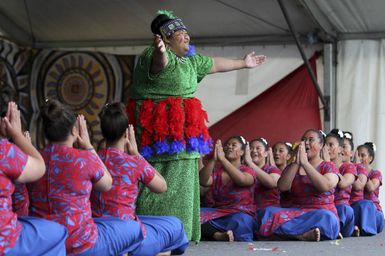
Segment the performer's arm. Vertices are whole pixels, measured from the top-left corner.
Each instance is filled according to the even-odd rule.
[[[12,139],[15,145],[17,145],[24,153],[28,155],[28,159],[22,173],[16,180],[18,182],[23,183],[35,181],[45,174],[45,166],[44,161],[42,157],[27,138],[23,134],[21,129],[21,125],[20,112],[17,106],[14,102],[9,102],[6,116],[0,121],[1,129],[5,131],[6,135]]]
[[[338,183],[338,187],[341,187],[339,188],[344,189],[348,187],[353,184],[355,180],[355,176],[354,175],[350,173],[346,173],[346,174],[340,176],[340,181]]]
[[[253,68],[258,66],[264,63],[266,59],[266,56],[262,55],[257,55],[253,52],[248,54],[242,59],[237,59],[237,60],[220,57],[214,57],[213,60],[213,66],[209,73],[225,72],[230,71],[246,68]]]
[[[219,139],[216,144],[217,157],[224,169],[228,174],[230,177],[234,182],[236,184],[239,186],[250,186],[255,183],[254,182],[254,178],[251,174],[244,172],[243,172],[236,167],[229,161],[226,159],[221,142]]]
[[[209,160],[207,164],[199,171],[199,175],[200,185],[206,187],[211,186],[213,181],[212,180],[211,174],[212,174],[215,164],[215,157],[213,157],[213,158]],[[214,155],[216,154],[214,151]]]
[[[380,185],[380,183],[379,179],[375,178],[371,179],[368,179],[368,180],[365,186],[366,191],[370,193],[371,192],[375,191]]]
[[[358,178],[353,184],[353,190],[357,191],[362,190],[363,190],[366,184],[367,180],[367,176],[363,174],[359,174],[358,177]]]
[[[332,173],[328,173],[324,175],[318,172],[308,161],[307,156],[305,150],[304,142],[301,142],[300,146],[299,147],[299,160],[301,165],[304,169],[310,180],[318,191],[322,192],[326,192],[331,190],[331,189],[335,188],[338,182],[338,177],[336,174]]]
[[[298,163],[297,162],[290,164],[282,173],[282,174],[277,183],[277,185],[280,191],[284,192],[285,191],[290,191],[291,189],[292,183],[294,179],[296,174],[299,170],[300,167]]]
[[[150,72],[154,74],[156,74],[163,70],[166,66],[167,66],[168,62],[165,44],[164,42],[159,35],[155,35],[154,40],[154,51],[152,57],[151,67]]]
[[[155,169],[154,168],[155,174],[152,180],[146,185],[150,190],[151,192],[156,193],[163,193],[167,191],[167,183],[162,175]]]
[[[274,173],[270,174],[267,173],[258,166],[253,162],[250,153],[250,148],[249,144],[246,145],[245,156],[245,163],[256,172],[256,176],[257,178],[263,185],[264,186],[268,188],[275,188],[277,187],[277,183],[280,177],[280,175]]]

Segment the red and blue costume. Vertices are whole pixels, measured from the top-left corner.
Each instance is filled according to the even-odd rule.
[[[351,206],[354,202],[356,202],[360,200],[364,200],[364,188],[361,190],[356,190],[352,189],[349,202]],[[357,176],[361,175],[361,174],[366,176],[367,178],[368,176],[368,172],[364,166],[362,164],[359,163],[355,164],[355,165],[357,173]]]
[[[280,192],[278,188],[269,188],[265,187],[258,179],[256,181],[254,197],[254,202],[256,206],[256,210],[262,209],[270,206],[279,207],[280,205]],[[265,172],[269,174],[276,174],[281,175],[281,170],[276,167],[265,164],[261,169]]]
[[[355,224],[359,227],[361,231],[361,235],[368,236],[375,235],[383,231],[384,225],[384,215],[381,208],[379,198],[379,188],[382,184],[382,175],[380,171],[374,169],[369,172],[368,177],[368,181],[373,179],[377,179],[380,184],[373,192],[370,192],[365,189],[364,192],[364,200],[355,201],[351,206],[353,208],[355,217]]]
[[[69,235],[66,241],[67,254],[72,255],[114,255],[127,252],[131,252],[139,246],[143,237],[139,225],[135,222],[123,221],[115,218],[93,219],[91,211],[90,197],[93,184],[99,181],[103,176],[105,171],[105,167],[95,154],[84,150],[79,150],[65,145],[55,144],[45,146],[42,153],[46,166],[46,174],[36,182],[29,184],[30,201],[31,205],[30,214],[36,216],[52,220],[63,225],[67,228]]]
[[[334,239],[338,236],[339,230],[339,222],[337,212],[334,203],[334,188],[326,192],[321,192],[316,189],[307,175],[302,175],[297,172],[292,183],[291,190],[293,208],[288,208],[270,207],[266,208],[261,218],[258,232],[258,236],[263,237],[268,237],[274,234],[278,235],[297,236],[316,228],[320,228],[321,239]],[[334,164],[325,161],[320,163],[316,169],[320,174],[324,175],[331,172],[335,174],[339,173]]]
[[[65,241],[67,234],[65,228],[57,223],[35,218],[27,217],[23,217],[18,219],[17,214],[12,211],[12,197],[15,187],[13,182],[22,174],[28,159],[28,155],[23,152],[16,146],[5,139],[1,139],[0,142],[0,255],[65,255]]]
[[[351,236],[354,230],[354,212],[349,203],[350,197],[351,197],[352,185],[351,185],[346,188],[342,189],[337,185],[335,192],[335,200],[334,200],[340,221],[340,233],[344,236],[342,237],[347,237]],[[349,173],[357,177],[357,171],[355,165],[352,163],[343,163],[339,168],[339,174],[344,175]]]
[[[141,156],[131,156],[118,149],[111,147],[98,152],[100,157],[108,169],[114,181],[110,191],[101,193],[94,191],[91,198],[92,204],[93,215],[97,217],[110,216],[117,217],[124,220],[135,220],[141,223],[143,231],[146,235],[141,246],[131,254],[134,255],[155,255],[160,252],[172,251],[173,254],[183,254],[188,245],[188,241],[184,231],[182,222],[174,216],[138,216],[135,214],[136,206],[136,200],[139,193],[139,183],[146,185],[152,181],[155,175],[155,169]]]
[[[201,215],[200,219],[202,224],[209,222],[209,224],[219,231],[224,232],[232,229],[236,241],[252,241],[253,235],[253,228],[255,224],[254,185],[248,186],[238,186],[231,179],[226,183],[223,182],[222,175],[224,171],[222,166],[216,166],[212,174],[213,183],[210,189],[206,194],[206,199],[204,205],[201,209]],[[240,171],[250,174],[255,180],[256,176],[255,171],[249,167],[242,165],[240,167]]]

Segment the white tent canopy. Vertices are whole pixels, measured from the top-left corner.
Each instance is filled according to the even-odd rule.
[[[226,45],[231,44],[239,45],[250,44],[285,43],[292,42],[290,32],[277,1],[269,0],[196,0],[192,1],[182,0],[143,0],[139,1],[129,0],[53,0],[49,1],[41,0],[1,0],[0,5],[0,29],[4,36],[21,45],[40,47],[86,47],[109,46],[134,46],[147,44],[151,39],[150,23],[158,9],[172,10],[178,16],[182,18],[188,27],[196,44]],[[369,0],[365,1],[355,0],[283,0],[285,5],[292,20],[294,26],[303,38],[316,36],[323,40],[361,38],[370,38],[384,35],[385,29],[385,24],[382,19],[382,13],[385,7],[385,2],[380,0]]]

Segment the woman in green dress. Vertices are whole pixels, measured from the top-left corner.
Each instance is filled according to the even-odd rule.
[[[267,57],[261,55],[257,55],[253,52],[247,55],[243,59],[235,60],[217,57],[212,58],[198,54],[188,54],[190,47],[190,38],[182,21],[168,12],[158,12],[158,16],[152,21],[151,28],[154,35],[154,44],[143,51],[135,67],[133,84],[127,106],[127,112],[131,122],[135,125],[142,155],[160,172],[167,182],[168,192],[161,194],[153,194],[146,188],[142,188],[141,192],[137,201],[137,213],[144,215],[169,215],[176,216],[182,220],[188,239],[194,241],[200,241],[200,215],[198,160],[201,154],[206,154],[210,152],[212,142],[206,126],[207,114],[202,108],[200,101],[194,97],[197,85],[207,74],[230,71],[245,68],[253,68],[263,63]]]

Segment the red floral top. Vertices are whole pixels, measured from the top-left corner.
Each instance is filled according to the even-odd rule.
[[[98,238],[98,233],[97,228],[92,218],[90,199],[92,184],[97,182],[104,176],[105,167],[95,154],[84,150],[80,150],[60,144],[53,144],[45,147],[42,153],[46,166],[46,172],[44,176],[36,182],[28,184],[31,206],[30,213],[31,215],[55,221],[63,225],[67,228],[69,235],[66,241],[67,254],[79,253],[93,246]]]
[[[4,254],[8,249],[13,247],[19,236],[23,226],[17,221],[17,215],[12,210],[12,197],[15,187],[12,181],[16,180],[21,174],[28,160],[28,156],[15,145],[5,139],[1,139],[0,142],[0,255]]]

